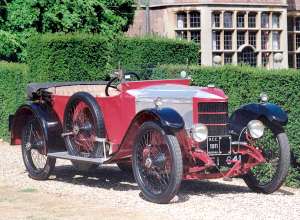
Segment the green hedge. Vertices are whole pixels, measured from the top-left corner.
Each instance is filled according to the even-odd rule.
[[[103,79],[109,68],[109,61],[111,54],[111,44],[109,40],[103,37],[97,35],[77,34],[72,35],[56,34],[47,34],[45,35],[38,35],[31,38],[28,42],[28,64],[30,68],[30,76],[32,80],[37,82],[54,81],[69,81],[94,80]]]
[[[17,107],[22,104],[25,100],[25,90],[26,86],[28,69],[26,65],[22,64],[9,63],[5,62],[0,62],[0,104],[1,102],[0,109],[0,136],[6,139],[9,137],[8,128],[8,115],[14,113]]]
[[[266,92],[269,96],[270,101],[279,105],[286,111],[288,112],[289,118],[289,122],[286,129],[291,147],[300,163],[300,109],[300,71],[290,69],[276,70],[269,70],[256,68],[252,68],[247,66],[234,66],[212,67],[208,67],[190,66],[188,69],[184,66],[168,65],[157,68],[152,78],[170,78],[179,77],[181,70],[185,70],[191,75],[193,84],[200,86],[205,86],[209,84],[214,84],[218,87],[222,88],[229,97],[229,104],[231,112],[240,106],[246,103],[257,102],[259,96],[262,91]],[[288,179],[288,184],[291,185],[300,187],[300,173],[293,169]]]
[[[117,68],[120,61],[121,66],[127,70],[141,71],[149,64],[155,65],[159,64],[182,64],[186,63],[188,58],[189,62],[194,64],[197,62],[198,46],[194,43],[183,41],[156,37],[134,38],[120,37],[113,39],[108,39],[100,35],[72,34],[49,34],[45,35],[38,35],[30,39],[28,43],[28,62],[30,69],[31,79],[35,81],[59,81],[96,80],[105,78],[112,70]]]
[[[112,61],[113,66],[115,66],[120,62],[123,67],[128,71],[144,71],[149,65],[168,64],[185,64],[188,62],[191,64],[196,64],[197,62],[198,52],[199,48],[197,44],[185,41],[179,40],[171,40],[166,38],[154,37],[149,37],[139,38],[141,37],[129,38],[124,37],[116,40],[116,43],[114,43],[114,50],[113,54]]]

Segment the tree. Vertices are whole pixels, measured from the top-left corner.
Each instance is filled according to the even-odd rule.
[[[0,29],[14,35],[19,39],[19,44],[25,46],[26,44],[26,39],[33,34],[38,33],[53,33],[60,32],[69,33],[74,32],[97,33],[113,36],[127,30],[133,20],[135,7],[134,6],[135,0],[49,0],[0,0]]]

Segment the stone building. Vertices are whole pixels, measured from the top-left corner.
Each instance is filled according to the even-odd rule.
[[[268,68],[284,68],[291,67],[300,68],[300,0],[189,0],[140,0],[138,3],[138,9],[136,13],[134,22],[128,32],[129,36],[152,34],[173,38],[193,40],[199,44],[199,63],[202,65],[215,65],[245,63],[254,66],[260,66]]]

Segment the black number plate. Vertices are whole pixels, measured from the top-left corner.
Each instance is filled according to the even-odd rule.
[[[207,151],[209,155],[226,155],[231,154],[231,137],[229,136],[209,136],[207,140]]]

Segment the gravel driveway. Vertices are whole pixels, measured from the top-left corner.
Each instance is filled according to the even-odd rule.
[[[150,203],[143,199],[133,177],[129,174],[122,172],[115,166],[106,166],[99,168],[93,173],[77,173],[68,162],[58,161],[55,172],[48,181],[35,181],[29,178],[25,172],[19,147],[10,146],[5,143],[0,143],[0,219],[132,219],[198,219],[273,219],[300,219],[300,190],[283,187],[277,192],[271,195],[265,195],[252,193],[241,180],[235,179],[231,182],[215,181],[201,181],[183,182],[179,195],[171,204],[161,205]]]

